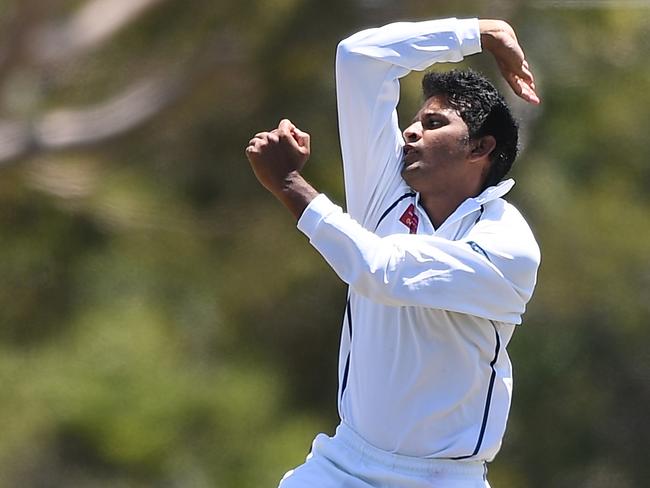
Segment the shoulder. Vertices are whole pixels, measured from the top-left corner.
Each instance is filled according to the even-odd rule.
[[[490,261],[509,282],[526,303],[530,299],[537,280],[537,272],[542,259],[539,247],[531,229],[526,220],[516,207],[503,199],[499,198],[485,204],[482,217],[470,232],[467,241],[475,242],[487,256]]]
[[[523,215],[514,205],[502,198],[498,198],[485,204],[483,215],[477,225],[504,232],[508,234],[515,234],[528,239],[535,241],[533,233],[528,223]]]
[[[529,261],[532,265],[537,266],[541,260],[539,245],[527,221],[518,209],[512,204],[501,198],[485,203],[482,217],[470,233],[471,237],[481,241],[490,247],[514,258]]]

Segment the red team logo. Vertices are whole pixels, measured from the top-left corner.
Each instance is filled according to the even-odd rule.
[[[415,211],[415,208],[413,204],[410,204],[406,211],[402,215],[399,220],[405,225],[409,228],[409,234],[416,234],[418,225],[419,219]]]

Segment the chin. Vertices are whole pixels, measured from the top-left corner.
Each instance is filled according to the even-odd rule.
[[[421,191],[417,188],[422,186],[418,184],[418,180],[420,180],[419,173],[414,165],[411,166],[404,168],[401,173],[402,178],[412,189],[416,191]]]

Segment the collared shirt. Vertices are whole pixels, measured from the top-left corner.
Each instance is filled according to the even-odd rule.
[[[399,79],[413,69],[423,69],[438,61],[460,61],[464,56],[481,50],[477,19],[463,20],[452,19],[414,23],[398,23],[358,33],[340,43],[337,53],[337,94],[348,213],[321,194],[309,204],[297,225],[350,289],[344,317],[339,362],[339,411],[341,419],[368,442],[385,451],[418,457],[491,460],[499,449],[506,424],[512,389],[512,370],[505,348],[532,294],[540,258],[539,249],[525,220],[514,207],[501,198],[515,183],[509,179],[462,203],[437,230],[419,204],[419,196],[400,178],[403,141],[395,110],[399,96]]]

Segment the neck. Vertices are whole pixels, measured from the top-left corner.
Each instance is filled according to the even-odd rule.
[[[455,191],[448,189],[445,191],[433,193],[420,192],[420,202],[427,214],[431,222],[437,230],[444,222],[463,202],[469,198],[475,197],[480,193],[481,187],[477,186],[469,188],[464,191]]]
[[[452,201],[448,199],[442,200],[427,196],[421,195],[420,200],[422,206],[426,212],[431,222],[436,229],[440,227],[444,222],[465,199]]]

